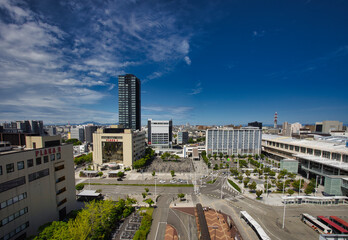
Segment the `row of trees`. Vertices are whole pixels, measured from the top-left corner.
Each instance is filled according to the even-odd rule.
[[[176,161],[180,158],[179,156],[174,154],[170,154],[169,152],[166,152],[161,155],[161,159],[165,161],[166,160],[170,160],[175,159]]]
[[[134,210],[131,199],[123,200],[125,199],[121,199],[116,203],[110,200],[102,201],[93,201],[86,204],[85,208],[80,211],[74,219],[70,219],[68,222],[60,221],[56,221],[47,226],[34,238],[35,240],[58,239],[71,239],[75,240],[90,239],[108,239],[110,236],[116,223],[120,221],[124,217],[129,216]]]
[[[154,150],[150,148],[146,148],[145,153],[145,157],[138,160],[134,162],[133,166],[135,169],[139,169],[151,163],[151,162],[154,158],[155,152]]]
[[[80,165],[86,163],[92,163],[93,159],[93,154],[91,153],[93,152],[89,153],[86,155],[84,155],[74,158],[74,164],[76,165]]]

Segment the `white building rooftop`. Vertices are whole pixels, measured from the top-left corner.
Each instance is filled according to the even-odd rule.
[[[345,170],[348,170],[348,163],[338,161],[312,155],[302,154],[296,154],[293,156],[308,160],[314,162],[315,162],[333,167],[338,168]]]
[[[334,137],[330,138],[325,138],[325,140],[318,140],[300,139],[296,139],[291,137],[275,135],[267,134],[263,134],[262,136],[262,140],[271,141],[275,141],[281,143],[299,146],[299,147],[303,147],[321,150],[343,154],[348,155],[348,147],[345,146],[345,142],[342,142],[342,138],[338,138]]]

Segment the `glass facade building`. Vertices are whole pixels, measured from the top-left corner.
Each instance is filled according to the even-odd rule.
[[[141,108],[140,85],[140,81],[135,75],[129,74],[124,75],[120,75],[118,78],[119,96],[119,124],[123,126],[123,127],[127,129],[140,130],[141,128]]]

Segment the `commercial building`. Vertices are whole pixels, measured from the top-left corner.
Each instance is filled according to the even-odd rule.
[[[319,133],[330,133],[332,131],[341,131],[343,128],[343,123],[338,121],[324,121],[322,122],[316,122],[315,127],[315,131]]]
[[[318,137],[314,140],[301,140],[287,137],[272,135],[267,135],[263,134],[262,141],[263,153],[271,158],[279,161],[286,158],[294,159],[299,162],[299,172],[307,178],[309,179],[313,178],[317,178],[319,183],[326,186],[326,177],[341,175],[344,176],[348,176],[348,148],[346,145],[348,138],[342,137]]]
[[[14,122],[6,123],[1,123],[1,125],[3,128],[3,132],[6,133],[24,133],[40,135],[44,135],[43,122],[44,121],[38,120],[23,120]]]
[[[72,144],[61,144],[59,135],[53,137],[47,136],[43,137],[39,136],[27,136],[26,139],[27,148],[13,148],[7,143],[0,143],[0,239],[23,239],[37,233],[38,228],[44,224],[50,222],[64,219],[67,213],[68,213],[76,208],[75,183],[72,148]]]
[[[156,147],[165,148],[170,148],[172,145],[172,120],[156,120],[148,119],[148,144]]]
[[[96,132],[97,128],[98,130],[98,126],[93,126],[94,125],[90,126],[86,126],[85,129],[85,141],[88,143],[93,143],[93,133]]]
[[[84,128],[82,127],[74,127],[76,128],[71,128],[70,134],[70,138],[73,139],[77,139],[82,142],[84,142],[85,137],[84,136]]]
[[[140,81],[135,75],[129,74],[124,75],[120,75],[118,78],[119,104],[119,124],[126,128],[126,129],[141,130],[141,86]]]
[[[207,130],[206,135],[206,148],[207,154],[217,154],[221,153],[230,155],[235,154],[261,154],[261,144],[262,132],[259,128],[255,127],[243,127],[239,129],[225,128],[211,129]]]
[[[253,127],[259,127],[257,128],[262,129],[262,122],[259,122],[255,121],[255,122],[248,123],[248,126]]]
[[[119,128],[115,126],[111,128],[103,129],[98,129],[93,135],[93,145],[94,149],[93,154],[93,162],[100,166],[104,164],[111,163],[121,164],[125,167],[132,167],[133,163],[137,160],[143,157],[145,153],[145,132],[135,130]]]
[[[189,139],[189,133],[187,132],[178,132],[177,137],[177,144],[187,144]]]

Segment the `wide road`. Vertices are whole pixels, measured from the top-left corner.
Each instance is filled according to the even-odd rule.
[[[169,206],[174,196],[175,195],[162,195],[164,196],[160,196],[157,202],[157,206],[154,211],[153,216],[153,220],[150,232],[147,238],[149,240],[151,240],[164,239],[167,221],[169,210]]]

